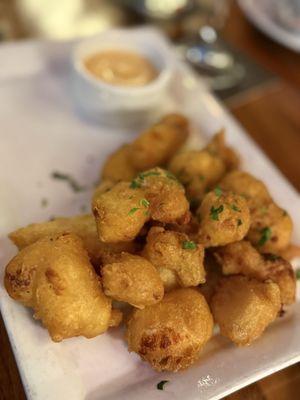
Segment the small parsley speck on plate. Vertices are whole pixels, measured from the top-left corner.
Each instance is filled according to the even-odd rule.
[[[163,380],[161,381],[157,384],[157,389],[160,390],[164,390],[165,383],[166,384],[170,382],[167,380]]]
[[[48,203],[48,199],[46,198],[42,198],[41,201],[41,206],[43,207],[47,207]]]

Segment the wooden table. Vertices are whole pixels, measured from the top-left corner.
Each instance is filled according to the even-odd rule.
[[[227,106],[254,139],[300,192],[300,56],[276,44],[254,29],[243,16],[237,6],[233,4],[229,22],[223,31],[226,39],[280,77],[276,83],[268,87],[253,91],[243,96],[237,101],[228,101]],[[247,387],[227,397],[227,399],[238,400],[293,400],[299,397],[300,377],[300,364],[297,364]],[[0,318],[0,400],[21,400],[26,399],[18,371],[2,320]]]

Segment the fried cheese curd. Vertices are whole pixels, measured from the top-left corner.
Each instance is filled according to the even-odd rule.
[[[102,242],[106,242],[113,243],[131,241],[136,237],[143,226],[150,218],[149,207],[148,201],[145,197],[145,193],[143,189],[139,188],[132,188],[130,182],[119,182],[106,192],[102,193],[93,199],[92,206],[93,211],[96,221],[99,238]]]
[[[251,277],[261,281],[271,280],[279,286],[282,304],[286,305],[291,304],[295,301],[296,285],[295,275],[292,267],[290,263],[282,258],[273,254],[267,254],[261,255],[247,240],[242,240],[242,241],[229,244],[223,247],[218,248],[214,252],[216,259],[222,268],[223,274],[228,275],[241,274],[245,276]]]
[[[125,144],[109,155],[101,170],[100,176],[102,181],[110,181],[114,183],[121,181],[130,181],[140,172],[158,166],[163,166],[185,142],[188,136],[189,127],[187,119],[183,116],[179,114],[169,114],[163,118],[157,123],[141,134],[131,143]]]
[[[292,221],[287,212],[279,207],[272,199],[264,183],[248,173],[240,171],[232,171],[224,177],[220,183],[220,187],[226,190],[230,190],[243,196],[247,199],[248,204],[251,216],[251,223],[247,238],[252,244],[258,248],[260,252],[268,253],[279,253],[289,245],[293,228]]]
[[[247,199],[248,205],[250,210],[258,204],[264,203],[272,200],[267,188],[265,184],[250,174],[244,171],[237,170],[233,170],[224,177],[219,184],[220,188],[225,189],[223,190],[231,191],[240,195]]]
[[[168,167],[171,172],[176,176],[185,187],[187,195],[190,201],[199,202],[203,197],[206,191],[217,183],[222,177],[226,171],[224,162],[219,156],[211,154],[206,148],[202,150],[184,150],[176,154],[171,160]]]
[[[130,144],[125,144],[118,149],[108,157],[104,164],[102,168],[101,177],[102,180],[109,180],[113,182],[124,181],[129,181],[133,179],[137,172],[137,170],[131,165],[130,158]]]
[[[141,358],[149,363],[152,367],[158,371],[178,371],[186,368],[192,364],[199,358],[202,348],[212,336],[213,324],[213,319],[209,308],[205,299],[196,289],[188,288],[184,288],[174,290],[166,294],[161,302],[150,306],[142,310],[135,310],[129,318],[127,328],[126,335],[129,351],[133,351],[139,354]]]
[[[189,208],[189,204],[186,198],[184,189],[174,176],[167,171],[160,168],[156,168],[141,173],[131,182],[119,182],[106,192],[103,192],[93,198],[92,207],[96,221],[100,240],[104,242],[109,242],[113,243],[133,240],[138,234],[146,222],[151,219],[165,223],[177,222],[184,223],[188,222],[190,217]]]
[[[261,336],[264,331],[276,318],[281,308],[280,290],[277,284],[272,282],[261,282],[255,279],[241,276],[229,276],[231,277],[222,278],[212,299],[211,304],[211,308],[215,322],[219,325],[221,334],[240,346],[248,345]]]
[[[171,222],[185,223],[189,222],[190,218],[189,207],[189,203],[186,197],[184,188],[174,175],[168,171],[161,168],[154,168],[139,174],[132,182],[131,185],[137,188],[141,188],[144,190],[146,199],[149,201],[149,209],[152,220],[158,221],[164,223],[173,223]]]
[[[269,202],[260,204],[251,210],[251,223],[247,238],[261,253],[279,253],[285,249],[290,244],[293,227],[292,219],[287,212],[275,204],[275,203],[271,201]]]
[[[132,143],[129,150],[130,162],[137,171],[143,171],[158,166],[164,166],[168,161],[183,144],[187,140],[189,130],[188,121],[185,117],[179,114],[169,114],[163,118],[157,123],[141,134]]]
[[[97,264],[103,260],[101,259],[110,254],[120,253],[123,251],[134,251],[135,246],[134,242],[107,243],[101,242],[98,237],[96,224],[93,215],[88,214],[65,218],[59,218],[46,222],[31,224],[23,228],[17,230],[9,234],[9,237],[18,248],[20,250],[29,245],[46,236],[55,236],[64,233],[73,233],[79,236],[83,240],[84,246],[88,252],[90,258],[93,263]]]
[[[239,163],[239,159],[234,150],[225,145],[225,135],[224,131],[222,131],[215,135],[205,148],[198,150],[185,150],[177,153],[171,160],[169,164],[169,169],[183,184],[185,186],[188,198],[193,202],[197,202],[199,203],[207,191],[213,188],[220,179],[225,175],[226,171],[237,167]]]
[[[116,325],[116,317],[111,321],[111,300],[104,295],[98,276],[96,275],[90,262],[82,241],[78,236],[69,233],[60,235],[56,237],[45,237],[26,247],[17,254],[6,267],[5,276],[5,287],[11,297],[34,309],[34,317],[41,320],[43,324],[48,330],[53,342],[76,336],[94,337],[106,331],[110,325]]]
[[[152,227],[148,233],[145,246],[143,250],[143,254],[157,269],[164,284],[165,290],[169,290],[179,286],[184,287],[197,286],[205,281],[205,272],[203,264],[204,254],[204,247],[190,240],[186,234],[178,232],[165,230],[163,227]]]
[[[147,260],[141,256],[123,253],[115,258],[114,262],[104,265],[101,270],[103,288],[106,295],[116,300],[126,302],[138,308],[142,308],[157,303],[163,298],[164,290],[162,281],[155,267]]]
[[[218,188],[206,194],[200,206],[197,211],[197,215],[199,219],[200,226],[199,230],[198,239],[205,247],[211,247],[220,246],[243,239],[246,235],[249,229],[250,223],[250,213],[246,201],[243,197],[232,192],[226,192]]]
[[[226,145],[225,140],[225,131],[223,128],[220,132],[216,133],[206,147],[206,148],[211,154],[215,154],[219,156],[225,164],[227,172],[231,170],[237,169],[240,163],[239,157],[233,148]]]

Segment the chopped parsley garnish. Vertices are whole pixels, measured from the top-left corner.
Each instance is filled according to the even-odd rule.
[[[42,198],[41,201],[41,206],[43,207],[47,207],[48,203],[48,199],[46,198]]]
[[[237,220],[237,225],[240,226],[243,224],[242,220],[240,219]]]
[[[168,171],[166,173],[166,177],[177,182],[178,182],[178,180],[175,175]]]
[[[205,177],[203,175],[199,175],[199,178],[201,182],[204,182],[205,181]]]
[[[148,208],[150,206],[150,202],[146,199],[144,198],[140,200],[140,205],[145,206],[143,207]]]
[[[86,187],[83,186],[78,183],[73,177],[69,175],[58,171],[54,171],[51,175],[53,179],[58,179],[66,181],[74,192],[78,192],[86,190]]]
[[[267,227],[265,227],[260,231],[261,235],[259,242],[258,240],[258,245],[261,246],[263,246],[271,237],[272,233],[271,228]]]
[[[133,189],[136,189],[141,187],[141,185],[137,180],[133,180],[130,185],[129,187]]]
[[[231,209],[237,212],[241,212],[241,208],[240,210],[235,204],[232,204],[231,207]]]
[[[218,197],[220,197],[222,194],[223,193],[221,188],[220,187],[216,187],[214,190],[215,195]]]
[[[222,206],[221,204],[220,206],[216,208],[213,206],[211,207],[210,212],[210,216],[212,220],[219,221],[219,214],[223,212],[224,208],[223,204]]]
[[[268,212],[268,208],[265,206],[263,206],[260,208],[261,214],[266,214]]]
[[[191,241],[183,241],[182,244],[182,248],[188,250],[193,250],[197,248],[197,244],[195,242]]]
[[[300,268],[296,269],[296,279],[299,280],[300,280]]]
[[[129,211],[128,215],[132,215],[137,211],[140,209],[137,207],[135,207],[133,208]]]
[[[170,381],[166,380],[163,380],[161,381],[157,384],[157,389],[160,390],[164,390],[165,383],[166,384]]]
[[[139,203],[140,205],[141,206],[147,209],[148,207],[149,209],[150,203],[147,199],[143,198],[144,199],[141,199]],[[128,215],[132,215],[137,211],[141,209],[140,207],[134,207],[129,211]],[[144,215],[149,215],[149,211],[148,210],[144,212]]]

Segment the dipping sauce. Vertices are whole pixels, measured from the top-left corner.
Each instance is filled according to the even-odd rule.
[[[85,59],[84,64],[86,68],[91,74],[105,82],[113,85],[126,86],[143,86],[154,80],[158,75],[158,71],[150,61],[145,57],[137,53],[117,50],[107,50],[92,55]]]

